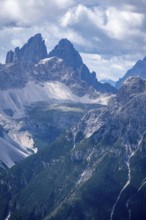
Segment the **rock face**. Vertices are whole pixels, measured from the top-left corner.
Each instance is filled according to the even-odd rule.
[[[16,84],[16,83],[24,86],[24,81],[27,82],[31,79],[40,80],[40,81],[57,80],[62,82],[66,84],[76,95],[81,96],[88,94],[92,91],[96,91],[102,93],[115,93],[118,91],[108,83],[103,84],[97,81],[96,74],[95,72],[91,73],[88,68],[83,62],[81,57],[74,47],[72,43],[66,39],[62,39],[54,49],[47,56],[47,52],[45,44],[42,39],[41,34],[36,34],[36,35],[28,40],[28,41],[21,49],[17,47],[14,52],[10,50],[7,54],[6,58],[6,62],[7,66],[2,66],[1,71],[2,73],[0,77],[0,81],[6,76],[9,71],[8,84]],[[13,71],[16,72],[14,75]]]
[[[143,79],[146,79],[146,58],[145,56],[143,60],[140,60],[137,62],[136,63],[131,69],[127,71],[127,72],[124,76],[123,78],[119,79],[116,83],[116,88],[120,88],[124,82],[128,77],[135,76],[139,77]]]
[[[70,67],[74,67],[72,68],[76,69],[78,68],[83,64],[82,59],[78,52],[75,49],[73,45],[70,41],[66,39],[61,39],[63,40],[59,41],[58,45],[49,53],[49,57],[55,57],[53,56],[63,59],[66,65]]]
[[[8,174],[1,178],[0,187],[1,192],[0,197],[1,206],[0,213],[0,218],[5,219],[9,213],[11,219],[26,219],[59,220],[69,219],[72,220],[76,219],[87,220],[91,219],[108,220],[135,220],[139,219],[146,220],[146,209],[145,205],[146,189],[146,169],[145,171],[146,158],[146,82],[137,77],[132,77],[127,80],[117,94],[111,101],[108,106],[93,110],[89,112],[70,130],[60,137],[43,151],[29,158],[20,165],[15,166]]]
[[[13,63],[14,59],[14,55],[15,53],[11,50],[7,52],[6,59],[5,63],[7,64],[8,63]]]
[[[47,56],[47,50],[43,39],[42,38],[41,34],[36,34],[34,37],[30,38],[26,44],[21,48],[17,47],[14,52],[12,50],[7,53],[6,60],[6,64],[9,63],[18,62],[22,62],[24,61],[37,63],[38,62],[42,59],[46,58]]]
[[[109,144],[113,137],[113,145],[119,137],[123,139],[122,142],[130,146],[134,140],[139,141],[141,134],[143,134],[145,130],[144,124],[146,123],[145,117],[146,89],[146,81],[141,79],[137,77],[130,77],[125,81],[123,86],[121,87],[116,96],[112,99],[107,107],[93,111],[89,112],[81,121],[78,125],[75,130],[79,130],[80,135],[85,138],[89,137],[95,134],[96,139],[99,133],[100,138],[104,138]],[[130,134],[131,138],[130,140],[128,136]],[[109,137],[109,140],[104,137]],[[79,135],[76,134],[78,138]],[[133,140],[131,139],[133,135]]]
[[[145,92],[146,88],[146,82],[140,78],[138,77],[129,77],[123,84],[123,86],[119,89],[118,96],[119,98],[123,99],[123,101],[128,98],[133,95],[134,97],[137,93],[138,94]]]
[[[95,72],[91,73],[90,72],[88,68],[83,62],[81,57],[77,51],[75,49],[72,43],[66,39],[62,39],[54,49],[49,53],[49,57],[50,57],[54,56],[62,59],[67,66],[68,67],[72,68],[73,72],[75,72],[76,77],[77,81],[81,81],[86,82],[87,85],[92,87],[98,91],[100,92],[107,93],[105,92],[112,93],[116,93],[116,89],[114,87],[107,83],[104,84],[97,81]]]

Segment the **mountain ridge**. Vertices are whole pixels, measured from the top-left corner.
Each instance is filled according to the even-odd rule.
[[[108,83],[101,83],[97,80],[95,72],[90,73],[90,72],[87,66],[84,64],[82,59],[80,55],[75,49],[73,45],[70,41],[66,39],[61,39],[55,48],[50,52],[48,56],[51,57],[51,56],[55,56],[59,58],[63,59],[66,65],[73,68],[73,70],[77,70],[76,71],[79,76],[79,80],[85,81],[88,85],[93,87],[95,89],[100,92],[107,92],[116,93],[116,89]]]
[[[39,60],[47,57],[47,51],[45,43],[40,33],[37,34],[29,39],[28,41],[22,48],[16,47],[14,51],[10,50],[7,54],[5,63],[8,64],[6,63],[20,62],[24,61],[37,63]]]
[[[119,89],[127,78],[129,77],[136,76],[141,78],[144,79],[146,78],[146,57],[144,57],[143,60],[138,60],[131,69],[128,70],[123,77],[119,79],[116,83],[116,88]]]
[[[54,49],[47,54],[47,49],[44,41],[42,38],[41,34],[39,33],[30,38],[26,44],[21,48],[15,48],[15,51],[9,51],[6,56],[6,64],[17,63],[26,62],[30,62],[37,63],[42,59],[53,57],[57,57],[63,59],[64,63],[67,68],[72,68],[72,70],[69,70],[75,72],[76,77],[78,74],[78,80],[84,82],[88,84],[88,86],[91,86],[96,90],[103,93],[116,93],[116,89],[109,84],[104,84],[97,81],[95,72],[91,73],[90,72],[88,68],[85,64],[84,64],[80,55],[76,50],[73,45],[69,40],[65,39],[60,40],[58,44],[56,45]]]
[[[71,130],[67,131],[54,142],[42,151],[22,162],[19,166],[15,166],[2,180],[0,186],[1,192],[4,187],[6,192],[0,195],[1,207],[0,216],[6,216],[10,210],[10,219],[27,219],[46,219],[51,220],[76,219],[87,220],[97,218],[100,220],[129,219],[129,212],[132,220],[137,220],[139,215],[141,220],[144,220],[146,216],[146,210],[144,205],[142,205],[146,194],[146,185],[144,180],[146,176],[145,165],[145,129],[146,119],[145,115],[146,93],[146,87],[142,90],[140,89],[141,79],[133,77],[127,80],[117,95],[112,99],[108,106],[98,109],[92,110],[83,117],[78,124],[74,126]],[[123,99],[123,91],[127,94],[127,99]],[[10,205],[5,198],[9,197],[11,201]],[[146,82],[143,80],[144,86]]]

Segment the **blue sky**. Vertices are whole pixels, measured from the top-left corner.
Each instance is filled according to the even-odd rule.
[[[13,49],[17,46],[21,46],[32,36],[39,32],[40,32],[45,40],[48,50],[51,50],[61,38],[68,38],[75,46],[75,47],[81,54],[85,63],[89,66],[90,70],[96,71],[98,79],[109,78],[116,80],[124,74],[138,59],[142,59],[146,54],[146,0],[108,0],[98,1],[92,0],[88,1],[74,0],[12,0],[0,0],[1,9],[0,16],[0,61],[4,62],[6,52],[11,49]]]

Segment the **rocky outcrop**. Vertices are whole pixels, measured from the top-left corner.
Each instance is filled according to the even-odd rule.
[[[135,65],[129,70],[128,70],[124,76],[125,77],[120,78],[116,83],[116,88],[120,88],[123,84],[126,79],[130,77],[135,76],[139,77],[143,79],[146,79],[146,57],[143,58],[145,59],[137,61]]]
[[[43,39],[42,38],[41,34],[36,34],[35,36],[30,38],[26,44],[21,48],[17,47],[14,52],[12,50],[7,53],[6,58],[6,65],[7,63],[20,62],[24,62],[24,61],[37,63],[38,62],[42,59],[46,58],[47,56],[47,50]]]
[[[53,57],[55,56],[59,58],[63,59],[66,65],[73,68],[74,69],[76,69],[80,67],[83,63],[82,59],[78,52],[75,49],[73,45],[70,41],[66,39],[62,39],[62,41],[61,39],[56,47],[55,45],[55,48],[49,53],[49,57]]]
[[[114,144],[120,141],[128,145],[135,147],[146,128],[145,126],[146,124],[146,84],[145,80],[143,80],[137,77],[132,77],[127,79],[127,80],[118,92],[116,96],[112,99],[107,107],[100,109],[94,110],[88,113],[72,131],[76,131],[75,136],[78,137],[80,133],[80,138],[87,138],[95,134],[94,138],[97,142],[106,141],[106,144]]]
[[[7,64],[8,63],[13,63],[14,59],[14,53],[15,55],[14,51],[11,50],[7,52],[6,59],[5,63]]]
[[[141,78],[134,76],[136,77],[130,77],[124,82],[122,87],[119,90],[118,95],[117,97],[124,100],[124,101],[133,95],[134,96],[138,94],[142,93],[146,91],[146,81],[141,79]]]
[[[104,93],[116,93],[117,90],[112,86],[108,83],[99,83],[96,77],[96,73],[95,72],[91,73],[86,65],[84,64],[80,55],[76,50],[73,45],[70,41],[66,39],[62,39],[54,49],[49,53],[49,57],[54,57],[54,56],[62,59],[66,65],[68,67],[72,68],[73,71],[75,76],[74,78],[76,78],[77,82],[85,82],[87,85],[92,87],[98,91]],[[87,86],[85,85],[84,85],[85,87]]]
[[[72,89],[73,92],[81,97],[87,93],[91,93],[88,91],[94,90],[103,93],[115,93],[118,91],[114,87],[107,83],[102,83],[97,80],[95,72],[90,72],[88,68],[83,62],[81,56],[70,41],[66,39],[62,39],[54,49],[47,56],[47,50],[43,39],[42,38],[41,34],[36,34],[34,37],[30,38],[26,44],[21,48],[17,47],[14,52],[12,50],[7,53],[6,60],[6,64],[16,64],[16,68],[21,68],[17,71],[15,76],[17,79],[17,72],[26,72],[25,71],[25,64],[26,66],[30,65],[30,70],[26,71],[30,73],[30,77],[36,78],[40,80],[61,80]],[[38,64],[37,67],[32,65],[34,64]],[[11,66],[7,66],[7,68],[11,68]],[[5,69],[3,66],[3,70]],[[26,75],[28,74],[23,74]]]

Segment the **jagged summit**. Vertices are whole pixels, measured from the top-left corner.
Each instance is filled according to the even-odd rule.
[[[146,88],[145,81],[146,80],[142,80],[140,77],[132,76],[134,77],[130,77],[124,82],[123,87],[127,92],[128,93],[133,94],[140,93],[144,92]]]
[[[131,99],[133,97],[137,98],[136,97],[141,95],[142,93],[146,92],[146,81],[141,79],[142,78],[138,77],[134,76],[135,77],[130,77],[126,80],[125,81],[120,89],[119,89],[117,97],[119,101],[120,100],[121,100],[125,102],[127,100]]]
[[[25,45],[21,48],[17,47],[14,51],[10,50],[7,54],[6,59],[6,64],[13,63],[21,64],[21,67],[23,62],[27,65],[32,64],[32,69],[35,68],[34,64],[45,64],[47,69],[43,70],[47,75],[46,79],[54,79],[54,75],[58,80],[61,79],[66,85],[70,86],[74,93],[81,96],[86,94],[88,90],[94,89],[102,93],[116,93],[116,89],[109,84],[104,84],[99,82],[96,78],[96,73],[91,73],[87,66],[83,62],[79,52],[75,49],[73,45],[69,40],[65,39],[60,40],[53,50],[48,55],[44,40],[42,38],[41,34],[36,34],[35,36],[31,37]],[[49,58],[51,58],[54,57],[61,59],[63,61],[61,65],[55,58],[51,63]],[[38,70],[40,78],[44,80],[44,75],[40,74],[40,70]],[[52,64],[55,68],[56,74],[54,74],[54,70],[52,70]],[[60,79],[61,72],[63,73]],[[33,77],[35,75],[32,73]],[[27,71],[30,72],[32,71]]]
[[[120,88],[126,79],[133,76],[137,76],[143,79],[145,79],[146,77],[146,58],[145,56],[143,60],[138,60],[132,68],[126,72],[126,74],[116,82],[116,88]]]
[[[66,65],[69,66],[73,67],[75,69],[81,66],[83,63],[82,59],[80,55],[76,50],[73,45],[70,41],[66,39],[62,39],[62,41],[61,39],[56,47],[55,45],[55,48],[49,53],[49,57],[55,56],[59,58],[63,59]]]
[[[109,84],[104,84],[97,81],[96,74],[95,72],[91,73],[88,68],[83,62],[81,57],[77,50],[76,50],[71,42],[67,39],[61,39],[55,48],[50,52],[48,56],[51,57],[57,57],[62,59],[66,65],[67,67],[71,67],[76,73],[74,78],[77,78],[78,83],[79,81],[86,82],[88,86],[90,86],[96,89],[97,91],[105,93],[116,93],[116,89]]]
[[[38,61],[47,57],[47,51],[44,40],[42,38],[41,34],[39,33],[29,39],[27,43],[21,48],[17,47],[16,49],[15,47],[15,51],[10,50],[7,54],[6,57],[6,63],[10,63],[23,61],[27,61],[37,63]]]

